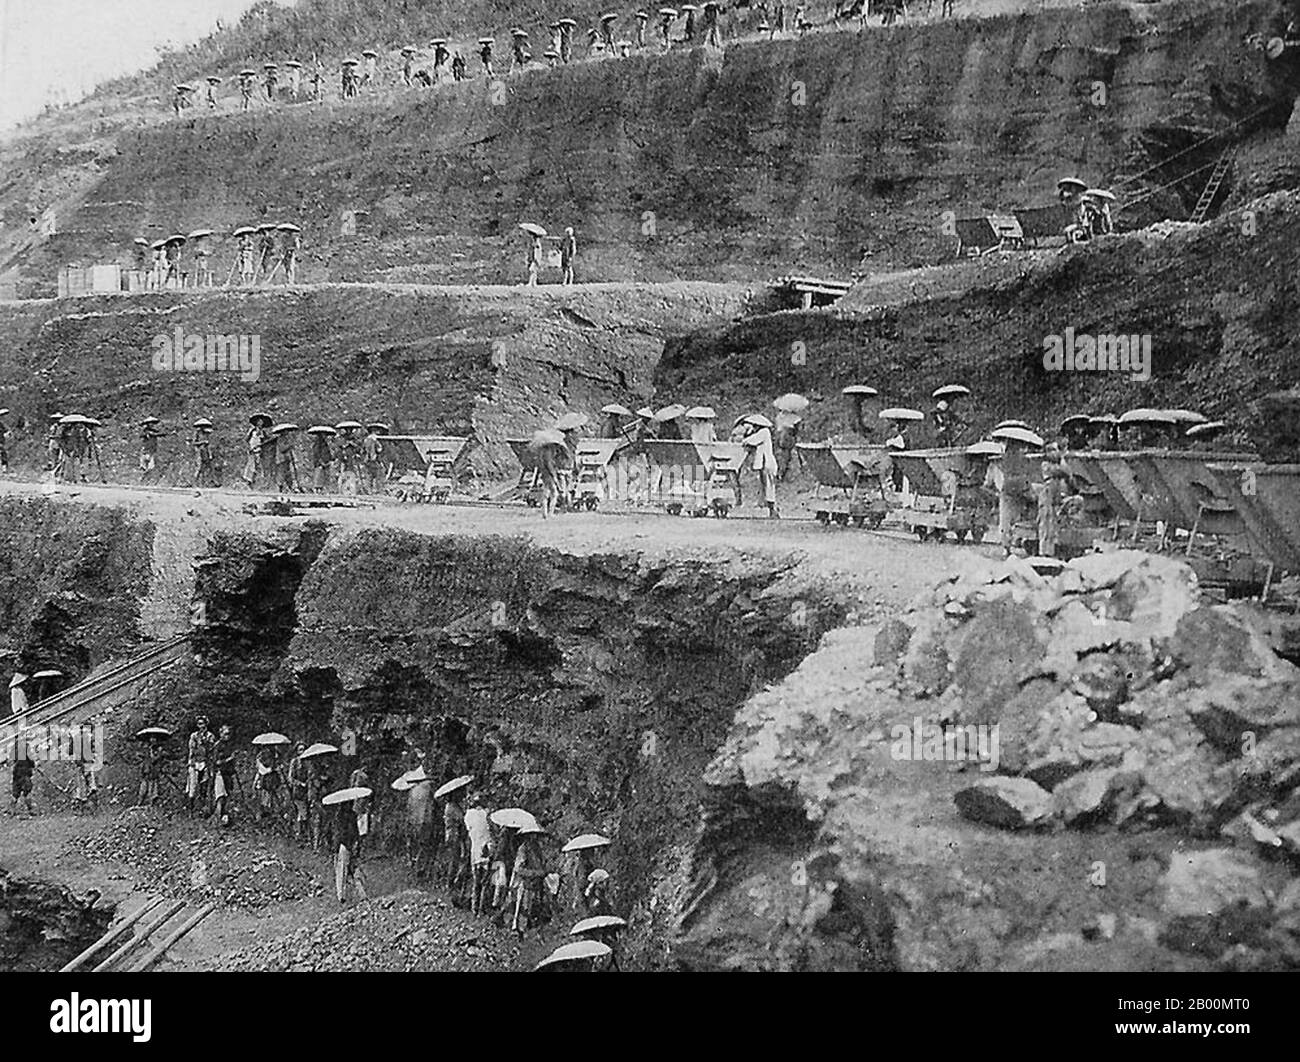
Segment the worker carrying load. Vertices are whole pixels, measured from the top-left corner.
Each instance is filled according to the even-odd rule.
[[[754,414],[742,421],[746,427],[741,441],[751,451],[750,466],[758,475],[769,518],[779,518],[776,493],[777,465],[772,436],[773,423],[761,414]]]
[[[1011,554],[1015,542],[1017,525],[1029,521],[1031,512],[1036,513],[1038,499],[1034,493],[1035,470],[1033,461],[1029,457],[1030,452],[1041,448],[1045,444],[1039,435],[1021,424],[1004,424],[994,429],[990,438],[1003,443],[1003,453],[990,462],[985,485],[997,492],[999,541],[1007,555]]]
[[[796,456],[800,424],[809,405],[808,398],[796,393],[787,393],[774,400],[773,405],[777,412],[773,433],[773,443],[778,462],[778,479],[783,482],[788,478]]]
[[[528,448],[536,453],[538,482],[542,492],[540,503],[543,519],[547,519],[554,513],[565,486],[567,476],[571,473],[572,462],[563,432],[553,428],[535,431]]]

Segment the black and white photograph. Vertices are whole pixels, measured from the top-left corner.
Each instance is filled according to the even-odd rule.
[[[721,0],[637,9],[599,0],[0,0],[0,682],[0,991],[25,993],[35,1032],[194,1045],[192,1026],[302,997],[308,1027],[267,1026],[275,1049],[372,1007],[387,1050],[423,1043],[383,1002],[446,992],[529,1000],[539,1011],[656,996],[761,1031],[768,983],[725,976],[775,972],[786,1014],[829,991],[917,1023],[1010,1006],[1057,1042],[1246,1041],[1287,1018],[1280,974],[1300,969],[1300,0]],[[569,991],[489,977],[531,973],[627,974]]]

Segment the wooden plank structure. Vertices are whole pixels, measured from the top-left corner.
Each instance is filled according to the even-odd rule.
[[[773,285],[793,302],[797,300],[799,308],[807,310],[817,306],[830,305],[843,296],[851,286],[851,282],[825,279],[806,276],[787,276],[778,279]]]

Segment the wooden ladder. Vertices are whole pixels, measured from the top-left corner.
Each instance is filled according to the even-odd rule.
[[[1235,146],[1229,145],[1219,157],[1189,219],[1192,223],[1201,224],[1206,220],[1211,206],[1226,176],[1235,155]]]

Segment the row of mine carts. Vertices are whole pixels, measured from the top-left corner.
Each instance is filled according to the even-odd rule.
[[[1057,554],[1078,555],[1105,541],[1187,556],[1207,578],[1226,583],[1258,583],[1270,572],[1300,571],[1300,464],[1268,464],[1248,452],[1154,449],[1132,450],[1071,450],[1061,456],[1072,482],[1073,512],[1059,525]],[[997,522],[996,499],[982,487],[985,461],[996,444],[896,451],[880,446],[827,443],[799,443],[800,458],[817,481],[815,516],[824,525],[898,529],[915,533],[918,538],[980,542]],[[1036,552],[1039,527],[1034,520],[1016,524],[1013,544]]]
[[[583,438],[577,441],[572,469],[561,470],[559,506],[565,509],[595,511],[603,499],[636,500],[637,491],[660,500],[668,514],[726,517],[740,504],[740,473],[746,450],[740,443],[686,440]],[[539,506],[543,490],[539,470],[539,455],[530,440],[510,439],[509,444],[522,469],[514,493],[531,506]],[[623,482],[610,472],[615,457],[638,470],[639,480]]]
[[[888,527],[915,533],[920,540],[943,540],[951,533],[960,541],[980,542],[997,519],[995,502],[981,489],[989,450],[976,447],[949,447],[902,451],[879,446],[825,443],[798,443],[801,461],[817,482],[813,515],[821,524],[877,528]]]
[[[1300,571],[1300,464],[1267,464],[1254,454],[1242,452],[1163,449],[1121,451],[1068,451],[1064,457],[1068,468],[1087,484],[1083,496],[1097,523],[1105,517],[1108,538],[1159,551],[1184,554],[1203,577],[1216,582],[1250,584],[1265,582],[1275,573]],[[1071,534],[1065,544],[1075,552],[1090,545],[1098,536],[1087,520],[1079,528],[1062,528]]]

